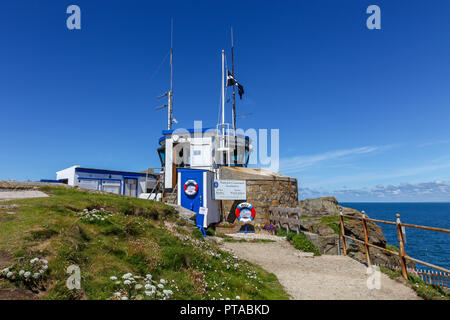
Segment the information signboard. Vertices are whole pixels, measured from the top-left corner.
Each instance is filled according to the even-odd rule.
[[[215,180],[214,183],[214,200],[246,200],[246,180]]]

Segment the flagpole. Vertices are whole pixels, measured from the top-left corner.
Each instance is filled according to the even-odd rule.
[[[233,85],[233,90],[232,111],[233,130],[234,138],[234,147],[233,149],[234,161],[235,167],[237,164],[237,155],[238,157],[237,143],[236,128],[237,130],[236,123],[236,115],[235,94],[235,85]],[[234,42],[233,33],[233,29],[231,26],[231,50],[232,70],[232,75],[234,79]]]
[[[225,74],[224,65],[225,53],[223,49],[222,52],[222,132],[224,136],[225,113],[225,82],[224,84]]]
[[[236,117],[235,98],[235,87],[233,84],[233,95],[232,112],[233,126],[233,130],[235,136],[236,134]],[[233,29],[231,26],[231,51],[232,69],[232,75],[234,79],[234,48],[233,33]]]
[[[170,84],[170,89],[168,95],[168,130],[171,130],[172,126],[173,110],[173,19],[171,19],[171,39],[170,60],[170,77],[171,75]]]

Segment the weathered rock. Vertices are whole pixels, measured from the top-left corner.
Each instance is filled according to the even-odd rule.
[[[175,208],[180,218],[181,219],[193,225],[195,224],[196,213],[181,206],[174,204],[167,203],[167,205],[169,205]]]
[[[319,224],[315,224],[317,225],[312,226],[312,230],[315,234],[316,233],[321,236],[328,236],[333,235],[335,234],[334,230],[330,227],[326,225]]]

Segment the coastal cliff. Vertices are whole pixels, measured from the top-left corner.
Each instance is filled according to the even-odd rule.
[[[333,197],[322,197],[324,198],[308,199],[299,201],[299,207],[302,208],[303,213],[301,217],[302,221],[302,226],[307,236],[318,248],[323,254],[338,254],[338,242],[341,249],[343,245],[339,239],[339,213],[342,211],[344,215],[361,217],[363,213],[354,209],[340,206],[337,200]],[[398,257],[375,248],[370,248],[370,255],[373,264],[380,265],[400,265],[400,261]],[[368,237],[371,244],[384,248],[388,245],[381,227],[372,221],[367,221]],[[345,234],[360,240],[364,241],[364,233],[361,221],[357,220],[344,218]],[[353,258],[366,264],[365,249],[363,244],[347,239],[346,242],[348,255]],[[388,249],[393,250],[392,245]]]

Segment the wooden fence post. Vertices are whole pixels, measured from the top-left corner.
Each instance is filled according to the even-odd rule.
[[[362,220],[364,235],[365,247],[366,255],[366,259],[369,267],[371,266],[371,262],[369,248],[368,242],[369,244],[368,235],[368,234],[366,222],[366,215],[364,211],[362,211]]]
[[[343,216],[342,210],[340,210],[340,231],[342,242],[343,252],[344,256],[347,256],[347,252],[345,236],[345,232]]]
[[[397,213],[396,216],[397,231],[399,244],[400,261],[401,261],[402,272],[403,278],[407,280],[408,278],[406,266],[405,251],[404,245],[403,234],[401,227],[400,214]]]

